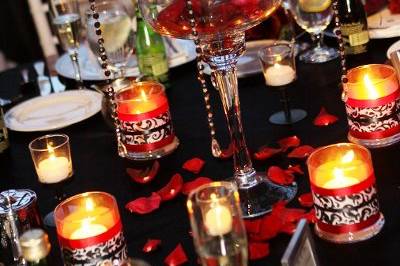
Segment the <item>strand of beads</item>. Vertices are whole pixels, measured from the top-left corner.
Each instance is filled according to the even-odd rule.
[[[340,16],[339,18],[338,1],[340,0],[335,0],[332,5],[333,10],[334,14],[335,32],[336,35],[338,39],[340,57],[341,65],[341,79],[342,85],[348,81],[347,78],[347,71],[345,54],[345,50],[343,38],[341,29]]]

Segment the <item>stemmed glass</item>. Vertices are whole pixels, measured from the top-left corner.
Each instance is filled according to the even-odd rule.
[[[208,1],[192,0],[139,0],[139,6],[144,17],[151,26],[161,34],[177,38],[190,39],[198,39],[202,52],[202,59],[209,64],[214,72],[215,83],[218,88],[227,120],[231,138],[231,142],[234,148],[234,179],[238,187],[244,217],[256,217],[270,211],[272,204],[279,200],[288,200],[294,197],[297,190],[295,185],[286,187],[273,184],[266,178],[264,173],[257,174],[253,167],[245,141],[241,120],[236,67],[237,59],[245,51],[245,44],[244,31],[258,24],[269,16],[280,4],[280,0],[261,0],[257,1],[249,0],[234,1],[230,0],[212,0]],[[151,10],[155,8],[159,11],[158,15],[152,15]],[[196,31],[193,35],[192,26],[195,26]]]
[[[78,57],[78,51],[80,42],[81,20],[78,1],[76,0],[50,0],[50,11],[52,18],[53,25],[54,25],[57,32],[60,43],[63,48],[69,55],[71,59],[74,71],[74,75],[79,89],[84,89],[81,74]]]
[[[56,199],[58,203],[62,201],[64,197],[62,189],[66,182],[71,180],[73,173],[69,139],[68,135],[60,134],[54,134],[50,135],[47,135],[34,139],[29,145],[30,152],[32,157],[38,178],[40,183],[54,191]],[[54,213],[51,212],[45,216],[44,223],[49,226],[55,226],[54,217]]]
[[[129,56],[134,52],[134,37],[135,37],[132,26],[132,21],[124,5],[118,0],[103,0],[96,3],[96,9],[99,14],[99,20],[101,25],[100,29],[104,40],[104,45],[109,64],[114,75],[114,78],[121,78],[125,76],[125,70]],[[86,13],[87,17],[88,39],[90,48],[96,56],[98,53],[98,37],[96,34],[97,29],[95,26],[96,21],[92,16],[92,11],[88,10]],[[100,57],[98,62],[101,62]]]
[[[313,48],[304,52],[300,56],[300,60],[307,63],[321,63],[329,61],[339,56],[338,51],[323,44],[323,32],[331,22],[333,15],[332,0],[289,0],[289,7],[298,25],[310,34],[312,39],[315,44]]]

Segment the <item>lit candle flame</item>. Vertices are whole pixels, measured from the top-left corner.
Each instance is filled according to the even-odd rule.
[[[93,211],[94,209],[94,203],[92,199],[91,198],[87,198],[85,204],[86,210],[89,211]]]
[[[368,94],[369,98],[374,99],[380,98],[379,97],[379,96],[374,85],[373,84],[368,74],[365,74],[363,79],[364,81],[365,88],[367,89]]]
[[[148,99],[144,90],[141,90],[141,96],[143,101],[148,101]]]
[[[355,156],[354,152],[355,151],[351,150],[347,152],[346,153],[341,159],[341,162],[344,163],[348,163],[352,162]]]
[[[47,145],[47,149],[49,154],[49,159],[51,160],[55,160],[54,148],[51,146],[52,145],[48,143]]]

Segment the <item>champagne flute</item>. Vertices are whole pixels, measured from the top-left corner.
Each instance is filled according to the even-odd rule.
[[[114,78],[121,78],[125,76],[125,70],[129,57],[134,51],[135,36],[133,31],[132,22],[124,5],[118,0],[103,0],[96,4],[96,9],[99,15],[99,20],[101,25],[101,29],[104,41],[104,45],[109,63],[114,75]],[[87,17],[88,35],[89,47],[96,56],[98,53],[98,42],[97,44],[98,37],[96,34],[95,20],[92,16],[92,11],[88,10],[86,13]],[[100,63],[102,61],[98,58]]]
[[[78,1],[76,0],[50,0],[50,11],[52,18],[52,22],[56,29],[60,43],[63,48],[69,55],[71,59],[74,71],[74,75],[79,89],[84,89],[81,74],[78,57],[78,52],[80,41],[81,20]]]
[[[290,0],[289,7],[292,14],[298,25],[310,34],[312,39],[315,44],[313,48],[304,52],[300,56],[300,60],[307,63],[323,63],[334,59],[339,56],[337,49],[328,47],[323,44],[323,32],[331,22],[333,15],[332,0]]]

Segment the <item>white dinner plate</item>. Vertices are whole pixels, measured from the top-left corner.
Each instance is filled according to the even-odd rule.
[[[5,115],[5,122],[7,127],[12,130],[25,132],[53,130],[62,128],[84,120],[92,116],[101,110],[102,94],[88,90],[73,90],[51,94],[47,96],[36,97],[19,104],[10,109]]]
[[[170,67],[175,67],[194,60],[196,57],[195,47],[193,41],[174,39],[168,39],[171,41],[165,41],[166,50],[168,61]],[[83,43],[79,49],[79,63],[81,71],[82,80],[98,81],[106,79],[103,73],[103,70],[99,64],[95,55],[90,50],[87,43]],[[56,61],[55,68],[59,75],[72,79],[75,77],[72,63],[68,54],[64,54]],[[136,56],[134,55],[129,57],[126,72],[126,76],[131,77],[135,77],[139,76],[139,71],[137,64]]]
[[[390,59],[390,54],[395,51],[400,50],[400,40],[398,41],[397,41],[391,45],[388,49],[386,53],[387,58]]]

